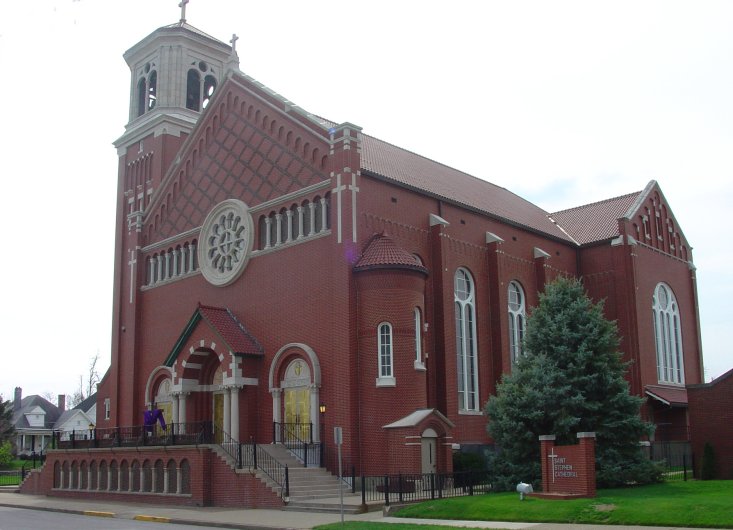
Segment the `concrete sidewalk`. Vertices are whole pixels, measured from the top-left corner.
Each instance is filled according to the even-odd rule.
[[[340,514],[289,511],[283,510],[204,507],[174,507],[146,504],[139,504],[105,501],[69,499],[42,496],[24,495],[0,488],[0,506],[51,511],[92,516],[185,524],[209,527],[255,530],[294,529],[309,529],[315,526],[340,522]],[[408,519],[383,516],[381,510],[362,514],[343,516],[346,521],[366,521],[382,523],[386,526],[395,523],[444,525],[473,528],[559,530],[565,529],[580,530],[691,530],[677,527],[646,527],[503,522],[463,521],[449,521],[429,519]]]

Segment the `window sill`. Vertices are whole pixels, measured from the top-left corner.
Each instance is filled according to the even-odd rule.
[[[421,361],[414,360],[414,369],[418,371],[425,371],[427,370],[425,364]]]
[[[663,386],[682,388],[686,388],[686,384],[683,382],[675,382],[671,381],[659,380],[657,384]]]
[[[376,386],[379,387],[395,387],[396,385],[396,379],[393,377],[378,377],[376,380]]]
[[[484,415],[482,411],[474,410],[460,410],[459,408],[458,414],[461,415],[476,416],[480,416]]]

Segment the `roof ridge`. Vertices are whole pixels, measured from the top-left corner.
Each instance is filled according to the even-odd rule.
[[[639,190],[641,191],[633,192],[593,202],[561,210],[556,211],[549,214],[551,216],[577,210],[582,209],[601,204],[606,203],[633,196],[637,196],[644,190]]]

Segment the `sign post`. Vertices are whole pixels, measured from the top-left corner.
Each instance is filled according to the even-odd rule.
[[[334,441],[337,446],[338,456],[338,466],[339,486],[340,508],[341,524],[344,525],[344,516],[343,493],[342,461],[342,452],[341,448],[343,441],[343,433],[341,427],[334,427]]]

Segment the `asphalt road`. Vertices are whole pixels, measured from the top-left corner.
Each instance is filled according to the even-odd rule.
[[[0,530],[135,530],[139,529],[152,530],[202,530],[202,526],[197,526],[150,522],[127,519],[68,514],[30,509],[23,509],[4,507],[0,506]]]

